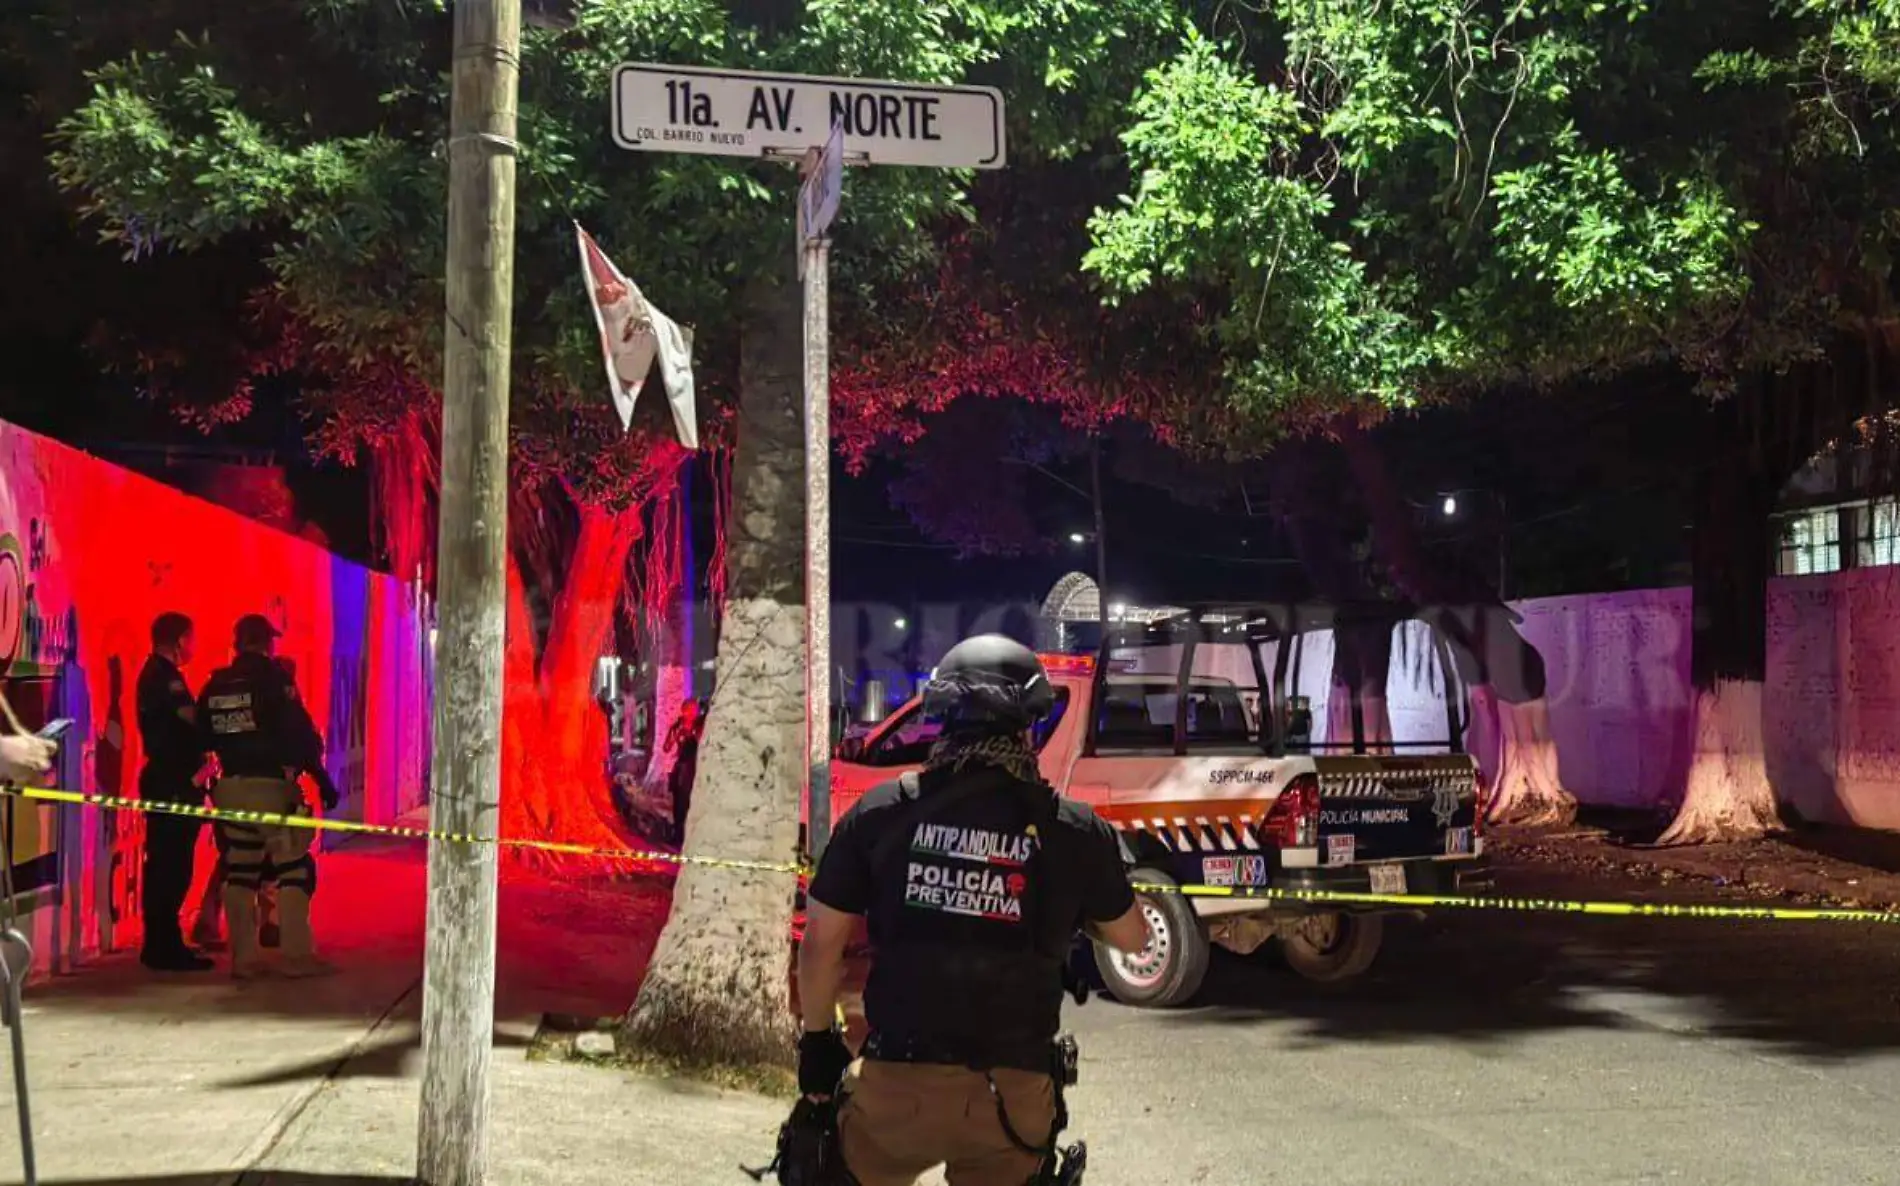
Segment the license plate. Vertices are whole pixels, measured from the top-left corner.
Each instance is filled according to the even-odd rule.
[[[1473,853],[1473,829],[1469,827],[1449,828],[1445,834],[1445,855],[1450,856],[1467,856]]]
[[[1350,834],[1326,836],[1326,862],[1329,867],[1349,865],[1354,862],[1356,851],[1356,837]]]
[[[1369,865],[1371,892],[1375,894],[1402,895],[1408,891],[1404,865],[1398,864]]]

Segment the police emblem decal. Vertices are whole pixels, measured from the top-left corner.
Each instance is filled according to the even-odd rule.
[[[1459,807],[1461,798],[1457,786],[1448,780],[1433,780],[1433,813],[1438,826],[1443,827],[1449,826]]]

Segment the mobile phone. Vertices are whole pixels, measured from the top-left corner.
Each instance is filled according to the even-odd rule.
[[[47,740],[56,741],[63,737],[76,722],[71,718],[57,718],[46,725],[38,731],[37,736]]]

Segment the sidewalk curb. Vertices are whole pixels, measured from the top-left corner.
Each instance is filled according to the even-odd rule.
[[[214,1186],[267,1186],[272,1171],[259,1168],[260,1163],[271,1154],[321,1092],[330,1086],[342,1070],[362,1053],[376,1036],[386,1030],[403,1005],[422,988],[422,979],[418,977],[399,993],[386,1008],[317,1079],[278,1109],[259,1134],[240,1154],[237,1160],[241,1168],[219,1176]]]

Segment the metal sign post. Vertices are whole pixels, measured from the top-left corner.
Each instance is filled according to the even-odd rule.
[[[798,253],[804,305],[804,422],[806,485],[808,840],[813,860],[822,854],[830,833],[831,692],[829,546],[829,482],[828,231],[839,209],[844,165],[904,165],[932,168],[999,169],[1006,161],[1002,94],[994,88],[946,86],[626,63],[614,74],[612,124],[616,144],[633,151],[783,159],[800,163],[802,179],[797,211]],[[826,127],[830,136],[821,148],[813,140]]]
[[[18,899],[13,875],[17,848],[15,803],[10,799],[0,811],[0,910],[5,926],[0,932],[0,1022],[10,1030],[10,1048],[22,1157],[24,1186],[38,1186],[29,1097],[29,1086],[23,1036],[24,1021],[23,988],[32,967],[32,949],[27,936],[18,929]]]
[[[37,1186],[37,1178],[23,1033],[23,985],[32,960],[31,947],[25,936],[16,930],[10,928],[0,935],[0,977],[4,977],[4,1020],[10,1032],[11,1056],[22,1154],[24,1186]],[[14,954],[19,952],[19,967],[14,966]]]

